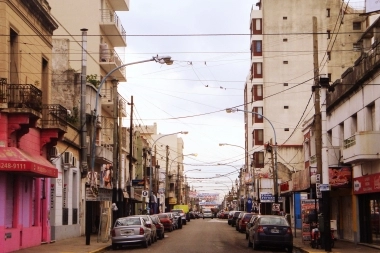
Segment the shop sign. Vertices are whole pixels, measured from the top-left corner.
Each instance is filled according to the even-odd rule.
[[[172,205],[177,204],[177,198],[172,197],[170,198],[169,199],[169,204],[174,204]]]
[[[275,201],[275,195],[274,197],[272,193],[260,193],[260,202],[265,203],[274,203]],[[283,202],[283,197],[278,197],[278,200],[279,202]]]
[[[351,187],[352,179],[352,168],[350,167],[330,167],[329,170],[329,184],[330,184],[332,188],[344,188]]]
[[[282,193],[286,193],[292,191],[293,187],[292,181],[286,181],[288,182],[281,183],[280,186],[280,192]]]
[[[362,194],[380,192],[380,173],[376,173],[376,174],[367,175],[362,177],[354,178],[354,194]]]
[[[112,190],[103,188],[91,187],[86,187],[86,201],[112,201]]]

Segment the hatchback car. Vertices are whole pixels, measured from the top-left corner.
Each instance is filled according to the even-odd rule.
[[[258,249],[262,246],[282,248],[286,248],[288,253],[293,251],[293,237],[291,228],[287,220],[283,216],[271,215],[263,215],[258,218],[253,225],[249,230],[248,243],[248,247],[253,247],[254,251]]]
[[[231,225],[232,227],[236,225],[237,218],[238,218],[241,212],[242,211],[235,211],[232,218],[231,223]]]
[[[158,216],[156,215],[152,215],[150,216],[153,222],[156,227],[157,233],[158,238],[160,239],[164,239],[164,235],[165,229],[164,225],[162,224]]]
[[[164,225],[164,229],[170,232],[173,231],[174,228],[173,221],[168,214],[164,213],[159,213],[161,214],[157,214],[157,216],[160,220],[163,225]]]
[[[141,217],[135,216],[130,216],[128,217],[118,218],[115,222],[113,229],[111,231],[112,248],[115,250],[119,247],[130,244],[141,244],[143,247],[147,248],[152,242],[151,229],[147,227],[145,220]]]
[[[132,215],[135,216],[140,217],[144,219],[147,227],[149,227],[151,229],[152,243],[156,242],[158,237],[157,234],[157,230],[155,225],[150,215]]]
[[[238,223],[238,231],[241,232],[245,232],[246,230],[247,223],[248,223],[253,215],[253,213],[244,213]]]
[[[180,214],[182,220],[182,224],[185,225],[186,225],[187,221],[186,214],[183,210],[184,209],[172,209],[171,212],[175,212]],[[191,215],[190,216],[191,218]]]

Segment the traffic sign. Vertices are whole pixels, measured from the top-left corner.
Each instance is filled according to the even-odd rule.
[[[142,190],[142,196],[144,197],[148,197],[148,191],[144,190],[143,192]]]
[[[319,186],[319,190],[322,191],[330,191],[330,185],[328,184],[320,184]]]

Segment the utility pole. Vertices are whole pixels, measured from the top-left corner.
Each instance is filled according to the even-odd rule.
[[[88,29],[85,28],[81,29],[82,33],[82,55],[81,78],[81,92],[80,121],[81,129],[80,127],[81,139],[81,157],[80,155],[81,163],[81,170],[82,176],[87,174],[88,170],[87,155],[87,143],[86,139],[87,135],[86,104],[86,85],[87,59],[86,61],[87,53],[87,33]],[[85,229],[86,245],[90,245],[90,239],[92,227],[92,202],[86,200]],[[94,179],[94,175],[91,173],[91,184]]]
[[[322,159],[322,155],[326,157],[326,153],[322,154],[322,124],[321,101],[321,97],[320,92],[321,92],[318,55],[318,39],[317,18],[313,16],[313,48],[314,70],[314,84],[313,89],[315,96],[315,136],[316,150],[317,172],[319,176],[323,175],[323,184],[329,183],[327,162],[326,159]],[[330,218],[330,207],[329,203],[330,199],[330,191],[322,191],[322,208],[323,220],[318,222],[323,222],[324,231],[322,231],[325,251],[327,252],[331,251]],[[324,94],[322,102],[325,104],[325,95],[326,89],[323,89]],[[323,86],[326,87],[328,86],[328,80],[326,86],[326,81],[324,77],[323,82]],[[327,142],[326,137],[324,145],[326,146]],[[316,188],[316,194],[318,191]],[[324,150],[327,151],[326,147]],[[325,116],[325,110],[324,113]]]
[[[169,179],[168,175],[169,173],[169,147],[167,144],[166,149],[166,165],[165,182],[165,212],[167,212],[169,211],[168,206],[169,208],[169,181],[168,183]]]
[[[129,185],[130,189],[132,189],[132,183],[133,165],[133,106],[134,108],[133,100],[133,96],[131,96],[131,100],[130,105],[131,107],[130,112],[130,116],[129,141],[129,157],[128,161],[129,161],[128,165],[129,175]],[[130,201],[131,198],[135,198],[133,197],[135,196],[130,196],[129,202],[128,209],[129,214],[131,214],[132,208],[132,204]],[[131,190],[130,190],[129,194],[131,195]]]
[[[113,134],[113,164],[112,169],[113,167],[112,180],[112,203],[117,203],[119,199],[118,192],[119,185],[118,184],[119,169],[118,162],[118,111],[119,105],[117,88],[118,82],[118,80],[114,79],[110,82],[112,82],[112,87],[113,87],[112,91],[113,101],[113,129],[114,127]],[[112,210],[113,223],[111,224],[114,224],[117,218],[117,212],[114,210]]]

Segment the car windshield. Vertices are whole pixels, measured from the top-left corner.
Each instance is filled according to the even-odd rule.
[[[125,226],[136,225],[141,225],[141,221],[140,218],[120,218],[122,219],[118,219],[115,223],[115,227]]]
[[[283,218],[279,217],[262,217],[260,220],[260,225],[273,225],[288,226],[288,225],[287,221]]]

